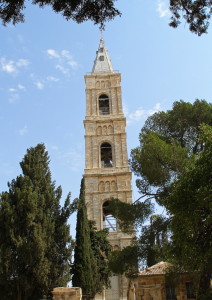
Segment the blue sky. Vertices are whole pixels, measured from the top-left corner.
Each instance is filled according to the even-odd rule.
[[[29,147],[35,146],[40,142],[45,143],[51,159],[52,178],[63,188],[63,199],[70,190],[73,199],[78,196],[81,178],[84,170],[84,133],[83,122],[85,115],[85,92],[84,75],[92,70],[95,53],[98,47],[100,35],[98,27],[89,22],[80,25],[71,21],[67,21],[60,15],[55,13],[49,8],[41,9],[28,3],[25,13],[25,23],[5,27],[1,25],[0,32],[0,133],[1,140],[0,161],[0,191],[7,191],[7,183],[21,173],[19,163]],[[122,75],[122,98],[127,119],[127,129],[128,151],[138,145],[138,138],[139,132],[147,117],[155,111],[171,109],[173,102],[181,99],[192,102],[197,98],[211,102],[212,92],[212,30],[200,38],[189,31],[188,26],[184,23],[177,29],[173,29],[168,26],[169,16],[167,1],[150,1],[136,0],[132,2],[127,0],[118,0],[117,5],[122,12],[122,16],[107,24],[103,37],[115,70],[119,70]],[[139,196],[133,179],[132,185],[134,201]],[[71,219],[73,231],[75,227],[74,219]]]

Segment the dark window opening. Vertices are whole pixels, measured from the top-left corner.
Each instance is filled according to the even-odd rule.
[[[108,208],[109,202],[110,201],[106,201],[103,205],[103,227],[108,229],[110,231],[116,231],[117,229],[117,222],[116,218],[112,215]]]
[[[169,287],[166,287],[166,299],[169,300],[176,300],[177,299],[175,291],[175,287],[171,286],[167,286]]]
[[[99,48],[99,52],[102,53],[103,53],[103,48],[101,48],[103,47]]]
[[[104,56],[99,56],[99,61],[104,61]]]
[[[112,152],[112,146],[108,143],[103,143],[101,146],[101,166],[104,167],[102,168],[113,167]]]
[[[110,113],[109,104],[109,99],[107,95],[104,94],[100,96],[99,99],[99,113],[102,115],[106,115]]]
[[[186,289],[187,295],[187,299],[195,299],[196,297],[194,292],[194,288],[192,282],[186,282]]]

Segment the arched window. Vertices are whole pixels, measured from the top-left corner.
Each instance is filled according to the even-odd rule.
[[[112,146],[108,143],[103,143],[101,146],[101,166],[104,168],[109,167],[113,167],[112,152]]]
[[[105,94],[103,94],[99,96],[99,114],[101,115],[105,115],[110,114],[109,101],[109,97]]]
[[[116,218],[112,215],[108,208],[109,202],[110,201],[106,201],[105,203],[104,201],[103,208],[103,227],[108,229],[110,231],[117,231],[117,222]]]

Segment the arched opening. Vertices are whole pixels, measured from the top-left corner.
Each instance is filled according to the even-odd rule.
[[[105,201],[107,202],[104,202],[103,206],[102,210],[103,208],[103,227],[108,229],[110,232],[113,231],[117,231],[117,222],[116,218],[112,215],[109,209],[108,210],[109,201]]]
[[[109,101],[109,97],[105,94],[103,94],[99,96],[99,114],[101,115],[105,115],[110,114]]]
[[[113,167],[112,152],[112,146],[108,143],[103,143],[101,146],[101,166],[104,168],[109,167]]]

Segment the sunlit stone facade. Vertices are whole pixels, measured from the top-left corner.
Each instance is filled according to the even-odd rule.
[[[121,80],[121,74],[114,71],[106,50],[102,38],[94,62],[93,70],[90,74],[85,76],[86,92],[86,114],[84,122],[85,132],[85,197],[89,219],[95,221],[98,229],[106,227],[109,229],[109,240],[114,249],[121,249],[130,244],[132,237],[120,231],[115,219],[105,209],[108,199],[112,197],[117,198],[124,202],[128,203],[132,203],[131,178],[131,174],[128,164],[128,160],[126,138],[126,120],[123,113],[121,88],[120,84]],[[101,295],[97,295],[95,299],[118,300],[127,298],[127,279],[123,276],[114,276],[112,279],[112,288]]]

